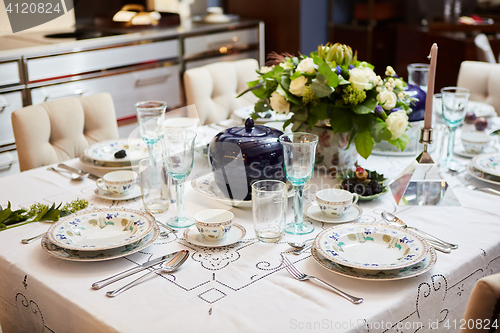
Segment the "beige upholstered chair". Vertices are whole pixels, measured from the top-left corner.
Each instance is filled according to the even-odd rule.
[[[184,74],[184,84],[187,101],[187,105],[195,105],[200,121],[202,125],[221,121],[229,118],[234,110],[240,107],[255,104],[258,99],[251,93],[247,93],[239,98],[235,98],[248,87],[247,82],[257,79],[258,62],[254,59],[246,59],[232,62],[219,62],[187,70]]]
[[[12,122],[21,172],[22,171],[70,159],[82,155],[86,147],[96,142],[119,137],[116,118],[113,102],[110,94],[102,93],[94,95],[76,98],[64,98],[22,108],[12,113]]]
[[[490,63],[497,63],[496,59],[493,52],[488,38],[485,34],[481,33],[475,37],[474,41],[476,46],[477,54],[479,60],[482,61]]]
[[[461,65],[459,72],[457,84],[460,87],[466,88],[471,91],[470,100],[488,103],[495,108],[496,113],[500,115],[500,64],[492,64],[484,62],[464,61]]]
[[[475,323],[481,322],[484,328],[488,320],[490,328],[492,326],[492,322],[496,320],[496,325],[500,326],[500,274],[495,274],[479,279],[473,289],[465,310],[464,319],[467,327],[467,329],[462,329],[461,332],[475,333],[476,332],[500,332],[500,329],[485,330],[478,328],[481,326]],[[470,321],[471,325],[467,325]]]

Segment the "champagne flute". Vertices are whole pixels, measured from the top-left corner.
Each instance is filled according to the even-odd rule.
[[[290,234],[299,235],[311,233],[315,228],[311,223],[305,224],[303,220],[303,192],[304,186],[310,179],[313,173],[316,147],[319,139],[317,135],[303,132],[295,132],[297,133],[285,134],[280,136],[279,140],[283,147],[284,163],[284,167],[287,179],[292,184],[294,191],[294,221],[286,225],[285,232]]]
[[[136,111],[140,135],[147,145],[150,160],[152,166],[156,166],[155,145],[162,138],[164,117],[167,105],[167,103],[162,101],[141,101],[134,104]]]
[[[173,179],[176,187],[176,200],[177,216],[169,219],[167,222],[168,225],[175,228],[183,228],[188,227],[194,224],[194,219],[186,217],[184,207],[184,184],[185,178],[192,172],[194,157],[194,149],[196,133],[184,129],[172,128],[164,132],[163,140],[165,156],[165,162],[167,171]]]
[[[442,101],[442,114],[449,131],[447,155],[444,165],[449,169],[453,171],[459,170],[464,165],[460,162],[455,160],[453,157],[456,129],[462,124],[467,110],[467,105],[470,94],[470,90],[458,87],[446,87],[441,89]]]

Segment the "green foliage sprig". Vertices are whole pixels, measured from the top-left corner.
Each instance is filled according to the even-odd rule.
[[[60,217],[64,217],[77,211],[88,207],[88,200],[78,198],[68,203],[66,203],[61,209],[62,203],[56,207],[55,203],[50,206],[42,203],[34,203],[29,209],[22,207],[17,210],[12,211],[10,202],[9,201],[7,207],[3,208],[0,205],[0,231],[16,227],[30,223],[40,221],[57,221]]]

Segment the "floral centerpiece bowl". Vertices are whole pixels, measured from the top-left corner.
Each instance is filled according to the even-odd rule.
[[[286,176],[283,167],[283,152],[281,144],[278,139],[284,132],[265,126],[255,125],[253,119],[248,118],[243,127],[232,127],[217,134],[209,145],[209,160],[214,176],[215,183],[225,196],[231,199],[240,201],[251,199],[251,186],[255,181],[268,179],[279,180],[286,182]]]
[[[274,66],[261,68],[258,79],[247,83],[249,87],[243,94],[250,91],[260,99],[254,107],[255,114],[272,109],[278,113],[292,114],[290,118],[285,122],[284,127],[293,124],[292,131],[315,131],[319,127],[331,130],[331,135],[327,132],[317,133],[320,137],[316,159],[317,164],[329,166],[355,163],[355,158],[344,157],[344,164],[341,154],[332,154],[331,149],[346,150],[351,149],[366,159],[371,153],[375,142],[386,141],[403,151],[409,140],[405,132],[408,126],[408,115],[411,111],[410,104],[413,100],[405,91],[406,83],[398,77],[392,67],[387,66],[384,78],[375,74],[373,65],[357,60],[357,56],[349,46],[337,43],[319,46],[317,51],[313,52],[308,56],[295,57],[288,54],[281,55],[273,54]],[[329,136],[337,136],[336,141],[330,141]]]

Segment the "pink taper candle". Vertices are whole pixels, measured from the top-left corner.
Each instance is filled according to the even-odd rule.
[[[424,119],[424,129],[431,129],[432,127],[433,98],[434,93],[435,77],[437,58],[438,47],[436,43],[434,43],[431,48],[430,55],[429,54],[430,60],[430,65],[428,81],[426,103]]]

